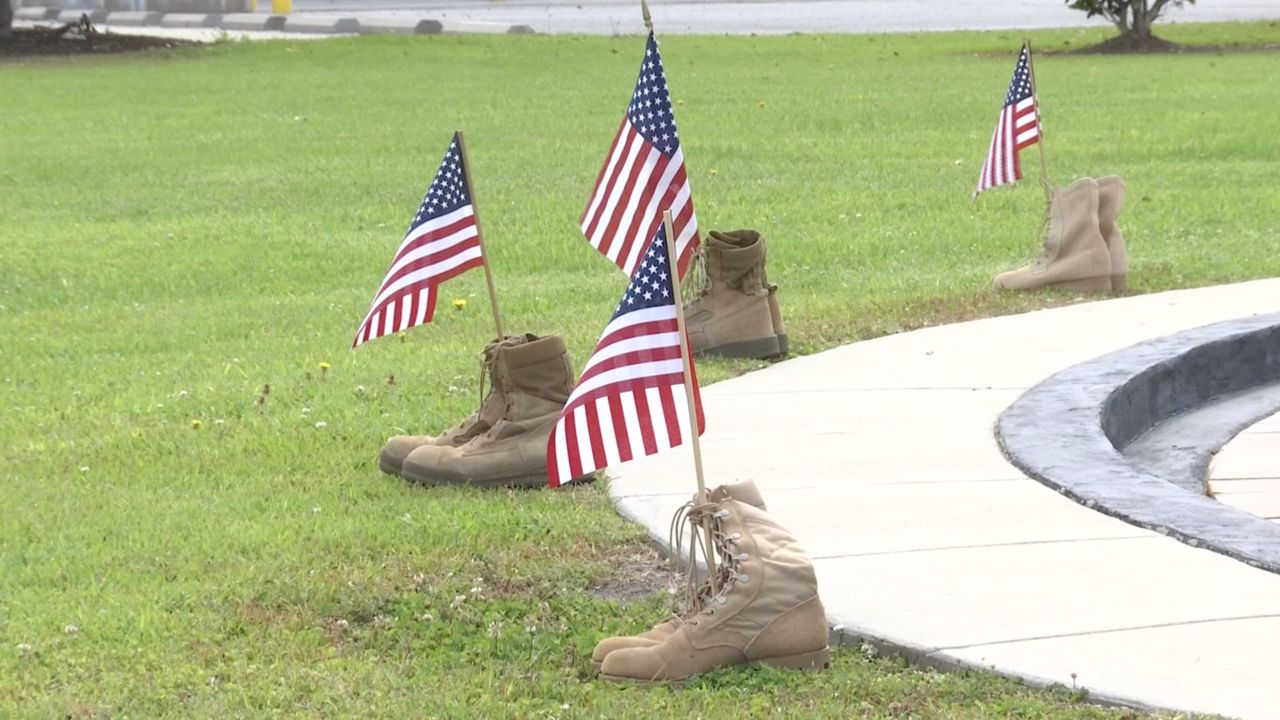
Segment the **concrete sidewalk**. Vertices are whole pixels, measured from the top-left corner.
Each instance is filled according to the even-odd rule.
[[[1214,322],[1280,310],[1280,279],[1103,301],[928,329],[871,340],[796,359],[705,388],[704,464],[710,485],[750,478],[759,484],[771,509],[814,556],[829,622],[846,637],[875,639],[939,665],[990,668],[1036,682],[1086,688],[1095,697],[1139,705],[1271,720],[1280,717],[1280,694],[1273,685],[1280,668],[1280,577],[1130,525],[1082,507],[1021,474],[1002,455],[993,436],[994,420],[1018,395],[1054,372],[1134,343]],[[691,449],[685,448],[611,468],[610,492],[619,510],[664,542],[671,515],[695,490]]]
[[[1209,489],[1218,501],[1280,523],[1280,414],[1276,414],[1243,431],[1217,453],[1209,467]]]

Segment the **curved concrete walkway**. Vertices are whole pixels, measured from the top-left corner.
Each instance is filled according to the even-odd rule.
[[[750,478],[760,485],[772,512],[799,537],[814,559],[829,621],[843,639],[866,638],[904,650],[917,661],[939,665],[985,667],[1040,683],[1085,687],[1096,697],[1133,704],[1271,720],[1280,717],[1280,694],[1273,684],[1280,670],[1280,577],[1080,507],[1025,476],[1004,459],[992,434],[995,420],[1023,391],[1059,370],[1137,342],[1228,319],[1280,311],[1280,278],[1233,285],[1132,297],[938,327],[871,340],[784,362],[704,389],[707,429],[701,446],[709,485]],[[671,514],[696,488],[689,447],[611,468],[610,492],[619,510],[664,542]]]

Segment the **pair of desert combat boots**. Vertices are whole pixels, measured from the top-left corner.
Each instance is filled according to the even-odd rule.
[[[785,355],[789,349],[788,337],[783,322],[777,297],[777,286],[769,283],[765,269],[766,249],[763,237],[755,230],[736,230],[727,232],[711,231],[700,247],[695,261],[702,269],[702,280],[697,297],[684,307],[691,351],[696,355],[751,358],[767,358]]]
[[[684,523],[695,533],[690,548],[698,547],[697,529],[710,522],[718,577],[714,590],[709,582],[689,594],[684,612],[637,636],[610,637],[599,642],[591,657],[602,679],[646,683],[678,681],[720,667],[756,663],[799,669],[818,669],[829,665],[828,630],[812,563],[793,536],[770,515],[754,483],[747,481],[715,488],[703,498],[696,496],[677,513],[671,543],[672,556],[679,556]],[[692,582],[696,552],[691,552],[689,573]]]
[[[1124,203],[1125,185],[1120,177],[1110,176],[1097,179],[1081,178],[1065,188],[1055,189],[1049,209],[1048,226],[1040,257],[1032,264],[997,275],[992,282],[996,288],[1016,290],[1051,288],[1095,292],[1124,292],[1127,281],[1127,258],[1123,235],[1115,223]]]
[[[542,487],[547,484],[546,451],[550,435],[575,383],[571,363],[562,336],[507,336],[486,345],[482,362],[490,388],[477,411],[440,435],[394,436],[380,451],[379,464],[382,471],[425,485],[469,485],[481,487]]]

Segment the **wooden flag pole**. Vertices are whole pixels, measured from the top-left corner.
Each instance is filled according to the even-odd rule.
[[[1023,42],[1027,52],[1031,88],[1036,108],[1037,117],[1036,119],[1038,136],[1037,141],[1042,171],[1041,184],[1045,193],[1047,206],[1052,203],[1052,191],[1047,172],[1047,165],[1044,146],[1044,137],[1041,128],[1040,112],[1038,102],[1038,98],[1032,53],[1029,38]]]
[[[477,239],[481,252],[491,306],[497,334],[496,339],[501,341],[504,335],[493,276],[485,247],[474,187],[470,172],[470,164],[466,149],[463,131],[456,131],[464,178],[470,197],[477,235]]]
[[[645,26],[649,32],[653,32],[653,26],[650,12],[646,0],[641,0],[642,14]]]
[[[708,500],[705,484],[699,437],[693,378],[681,293],[679,273],[677,265],[672,215],[669,208],[663,214],[667,253],[672,281],[684,382],[698,491],[698,502],[704,502]],[[718,592],[714,547],[710,517],[704,517],[703,523],[704,537],[704,551],[712,594]],[[690,573],[694,573],[697,568],[690,568]]]

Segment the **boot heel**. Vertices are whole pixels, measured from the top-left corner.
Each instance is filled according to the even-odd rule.
[[[1112,280],[1111,276],[1104,276],[1100,277],[1088,278],[1079,280],[1054,283],[1046,286],[1053,289],[1075,291],[1092,292],[1105,292],[1112,289]]]
[[[829,646],[817,651],[788,656],[761,659],[757,662],[781,668],[804,670],[816,670],[830,667],[830,655]]]
[[[1111,289],[1117,293],[1123,293],[1127,290],[1126,274],[1115,274],[1111,276]]]

